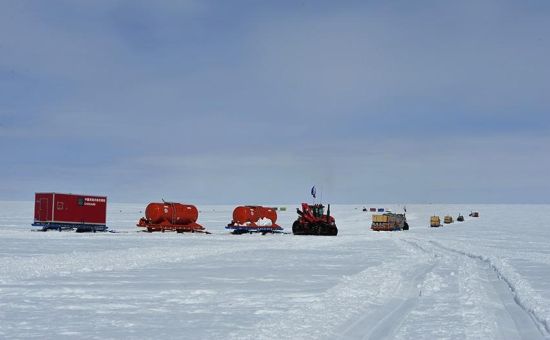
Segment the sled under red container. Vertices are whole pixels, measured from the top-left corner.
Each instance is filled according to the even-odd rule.
[[[161,203],[151,203],[146,207],[145,214],[138,222],[137,226],[144,228],[149,232],[153,232],[158,231],[162,232],[167,231],[175,231],[179,233],[188,232],[202,232],[207,233],[202,226],[196,223],[198,216],[198,211],[196,207],[191,205],[169,202],[165,202]]]
[[[42,226],[46,229],[59,229],[78,228],[84,226],[93,227],[97,227],[97,230],[106,229],[106,219],[107,197],[93,195],[62,193],[35,193],[35,197],[34,226]]]
[[[283,230],[280,226],[276,224],[277,218],[277,213],[274,208],[259,206],[237,206],[233,212],[233,219],[230,224],[226,225],[226,229],[233,230],[233,234],[239,234],[257,232],[268,233],[279,232]]]

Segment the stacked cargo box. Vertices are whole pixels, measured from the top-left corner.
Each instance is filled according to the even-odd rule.
[[[387,231],[404,230],[408,230],[408,225],[406,221],[405,215],[401,214],[385,213],[387,214],[379,215],[376,214],[372,215],[372,222],[371,229],[375,231]]]

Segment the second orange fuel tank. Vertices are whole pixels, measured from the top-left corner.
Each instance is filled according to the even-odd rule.
[[[270,220],[272,225],[275,225],[277,220],[277,213],[273,208],[269,208],[260,206],[239,206],[234,209],[233,214],[233,223],[243,225],[247,223],[251,223],[255,224],[262,219],[266,219]]]
[[[279,233],[284,229],[276,224],[277,218],[277,211],[273,208],[258,206],[237,206],[233,212],[233,218],[230,224],[226,225],[226,229],[232,230],[233,234],[238,234],[260,232],[264,234],[269,233]]]

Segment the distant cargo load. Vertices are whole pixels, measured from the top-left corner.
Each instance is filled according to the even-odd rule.
[[[389,218],[389,216],[387,215],[372,215],[372,221],[378,223],[384,223],[388,222]]]
[[[377,211],[380,212],[384,212],[385,209],[383,208],[378,208]]]
[[[475,211],[477,212],[472,212],[468,215],[471,217],[479,217],[479,212]]]
[[[371,229],[375,231],[388,231],[409,230],[409,226],[406,220],[405,214],[400,214],[386,213],[382,215],[372,215],[372,222]]]
[[[447,215],[447,216],[444,217],[444,223],[446,224],[450,224],[454,222],[452,216]]]
[[[370,212],[376,212],[377,209],[375,208],[370,208],[370,210],[369,208]]]
[[[432,216],[430,219],[430,226],[433,227],[440,227],[441,225],[440,217],[438,216]]]
[[[75,230],[78,232],[88,232],[107,231],[106,220],[107,197],[93,195],[62,193],[55,193],[35,193],[35,200],[34,221],[33,226],[42,226],[42,231],[51,230]]]

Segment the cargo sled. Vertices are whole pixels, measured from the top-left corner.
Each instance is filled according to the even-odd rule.
[[[374,231],[392,231],[409,230],[409,226],[406,220],[405,214],[386,213],[381,215],[372,215],[372,220],[371,229]]]
[[[225,228],[232,231],[233,234],[258,233],[266,234],[269,233],[281,233],[284,229],[276,224],[277,218],[277,213],[275,209],[261,206],[237,206],[233,212],[233,220]]]
[[[430,227],[441,227],[441,221],[439,216],[432,216],[430,219]]]
[[[143,228],[148,232],[157,232],[174,231],[178,233],[191,232],[209,233],[204,228],[196,222],[198,218],[198,209],[193,205],[170,202],[164,202],[162,203],[151,203],[146,207],[145,216],[138,221],[137,226]]]

